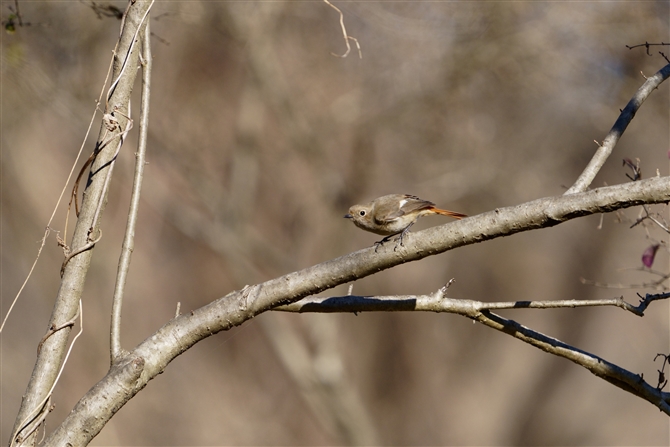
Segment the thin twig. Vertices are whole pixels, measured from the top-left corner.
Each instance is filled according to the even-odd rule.
[[[548,309],[605,306],[615,306],[631,312],[641,317],[647,305],[634,306],[624,301],[622,297],[609,299],[593,300],[560,300],[497,302],[492,303],[469,300],[458,300],[446,298],[446,290],[453,280],[436,294],[428,295],[365,296],[357,296],[351,295],[332,297],[311,297],[290,304],[278,306],[271,310],[277,311],[302,313],[306,312],[329,313],[375,311],[419,311],[455,313],[469,316],[473,312],[480,312],[485,310],[516,309]]]
[[[638,90],[622,111],[619,117],[598,149],[587,166],[576,181],[564,194],[567,195],[585,191],[589,186],[608,158],[620,138],[642,104],[652,92],[655,89],[670,76],[670,64],[668,64],[647,80]]]
[[[627,45],[625,46],[630,50],[640,47],[645,47],[647,55],[651,56],[650,49],[651,46],[665,46],[670,45],[670,43],[663,43],[665,42],[657,43],[651,43],[645,42],[644,44],[640,44],[631,46]]]
[[[348,35],[344,22],[344,16],[340,9],[335,6],[328,0],[322,0],[327,4],[338,12],[340,17],[339,21],[347,49],[345,53],[341,55],[331,52],[332,55],[337,57],[346,58],[351,50],[351,46],[349,40],[354,41],[358,50],[359,58],[362,59],[362,54],[361,49],[359,43],[357,39],[353,37]]]
[[[150,29],[150,21],[148,21],[143,32],[143,48],[141,52],[142,70],[142,92],[140,113],[138,149],[136,154],[135,173],[126,229],[118,267],[112,306],[112,312],[110,332],[110,355],[112,364],[121,354],[120,334],[121,330],[121,311],[126,280],[134,247],[134,238],[140,200],[140,195],[144,170],[146,162],[146,152],[148,129],[152,58],[151,52]]]
[[[660,294],[647,294],[643,297],[638,294],[641,299],[640,303],[635,309],[639,311],[641,315],[652,302],[658,300],[670,298],[670,293],[662,293]]]
[[[646,215],[637,219],[630,227],[631,228],[635,227],[642,222],[647,219],[651,220],[654,223],[667,233],[670,233],[670,228],[666,224],[662,223],[655,218],[649,211],[648,206],[644,205],[642,207]]]
[[[19,2],[18,0],[14,0],[16,17],[17,17],[19,25],[20,26],[22,27],[23,25],[22,16],[20,12],[19,6]]]
[[[606,289],[648,289],[667,290],[667,287],[662,285],[664,281],[668,279],[667,276],[653,282],[637,284],[614,283],[610,283],[597,281],[584,278],[580,278],[580,283]]]

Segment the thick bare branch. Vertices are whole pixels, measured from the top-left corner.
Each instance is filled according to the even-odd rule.
[[[541,199],[511,207],[499,209],[456,222],[409,234],[404,245],[395,252],[390,245],[377,252],[371,247],[226,295],[205,306],[173,319],[115,364],[110,373],[85,395],[62,424],[47,441],[45,445],[85,445],[96,435],[119,408],[146,386],[147,382],[162,372],[172,360],[202,339],[241,324],[259,314],[279,305],[291,303],[333,287],[361,278],[406,262],[417,260],[458,247],[534,229],[550,227],[577,217],[616,210],[646,203],[665,203],[670,201],[670,177],[663,177],[598,189],[573,195]],[[503,323],[488,314],[480,322],[491,321],[491,325]]]

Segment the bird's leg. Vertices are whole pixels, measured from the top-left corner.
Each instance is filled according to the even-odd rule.
[[[394,248],[395,252],[399,246],[404,246],[403,241],[404,236],[408,233],[410,228],[416,221],[412,222],[404,229],[401,232],[389,235],[378,241],[374,243],[375,247],[375,252],[377,252],[378,248],[393,237],[398,236],[397,242]]]
[[[394,251],[396,251],[399,245],[400,246],[404,246],[403,241],[404,236],[406,235],[411,227],[415,222],[416,221],[412,221],[402,232],[401,231],[398,240],[398,242],[394,248]]]
[[[378,248],[395,236],[399,233],[397,233],[395,234],[389,235],[378,241],[374,243],[375,247],[375,252],[377,252]]]

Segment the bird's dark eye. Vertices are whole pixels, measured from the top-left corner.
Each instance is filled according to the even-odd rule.
[[[359,213],[360,216],[364,216],[366,215],[366,211],[365,210],[361,210]]]

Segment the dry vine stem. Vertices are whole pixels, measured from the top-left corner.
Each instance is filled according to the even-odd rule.
[[[45,228],[45,232],[41,240],[38,251],[31,267],[24,281],[19,289],[6,314],[0,327],[1,334],[7,320],[20,296],[31,276],[36,266],[48,237],[52,230],[51,225],[72,177],[75,171],[78,162],[83,152],[84,148],[97,114],[98,106],[104,93],[104,88],[107,83],[110,74],[112,70],[113,62],[112,58],[96,104],[96,107],[90,119],[88,127],[70,171],[47,224]],[[68,223],[67,216],[64,228],[64,235],[63,239],[58,238],[61,246],[66,246],[65,242]]]
[[[55,379],[50,389],[44,398],[39,404],[35,406],[34,410],[27,415],[20,425],[20,427],[13,435],[10,441],[10,447],[17,443],[21,446],[25,440],[32,435],[45,420],[47,415],[53,408],[50,404],[52,394],[64,369],[66,363],[76,341],[83,332],[83,309],[81,300],[80,299],[77,314],[69,321],[57,328],[52,328],[50,333],[47,333],[38,346],[38,355],[45,340],[55,333],[67,327],[72,327],[78,317],[80,321],[80,329],[71,342],[61,366]]]

